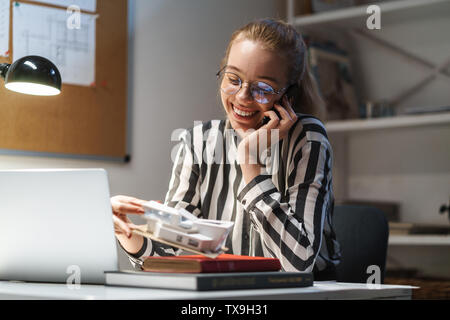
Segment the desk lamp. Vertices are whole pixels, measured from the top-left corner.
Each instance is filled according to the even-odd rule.
[[[34,95],[49,96],[58,95],[61,90],[61,76],[59,71],[53,63],[47,59],[39,56],[25,56],[10,64],[4,63],[0,64],[0,75],[5,81],[5,87],[10,90],[21,93]]]

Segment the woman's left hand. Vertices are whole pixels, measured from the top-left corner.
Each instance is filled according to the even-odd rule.
[[[292,107],[291,102],[284,95],[282,99],[283,106],[277,103],[274,104],[274,109],[276,109],[282,118],[280,119],[273,109],[264,112],[264,115],[269,117],[270,119],[268,123],[262,126],[255,131],[251,130],[243,134],[243,138],[238,147],[238,157],[240,161],[239,164],[260,164],[261,155],[269,148],[280,140],[287,136],[290,129],[297,121],[297,116]],[[273,137],[275,141],[271,141]]]

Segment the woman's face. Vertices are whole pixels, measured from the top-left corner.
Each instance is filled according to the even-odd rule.
[[[285,60],[282,56],[264,48],[260,43],[245,39],[234,42],[230,50],[226,67],[224,71],[231,72],[239,77],[242,82],[242,87],[236,94],[230,94],[224,93],[221,89],[221,100],[230,122],[232,126],[235,130],[240,129],[246,130],[252,128],[256,129],[260,127],[264,116],[263,112],[267,111],[273,108],[274,103],[280,99],[285,91],[269,96],[267,103],[260,103],[254,100],[250,91],[249,83],[256,81],[260,81],[271,86],[276,92],[287,86],[287,65]]]

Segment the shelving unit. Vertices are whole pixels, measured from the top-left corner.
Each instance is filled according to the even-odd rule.
[[[407,32],[402,26],[412,22],[418,22],[430,26],[429,21],[440,21],[436,26],[441,26],[443,21],[447,21],[450,16],[450,0],[395,0],[373,3],[380,7],[382,30],[368,30],[366,22],[370,14],[367,10],[369,4],[305,15],[295,16],[294,0],[287,0],[287,13],[288,21],[295,26],[303,33],[312,35],[324,40],[328,38],[339,44],[342,40],[343,47],[353,48],[351,41],[364,40],[386,52],[394,54],[397,59],[403,57],[407,63],[411,63],[415,67],[422,66],[423,80],[417,77],[417,87],[413,87],[414,82],[409,82],[410,90],[418,88],[414,93],[417,94],[420,82],[433,75],[446,81],[450,81],[450,73],[444,63],[442,56],[435,61],[428,56],[419,54],[417,48],[402,47],[395,42],[395,38],[383,37],[383,33],[392,26],[396,30]],[[363,132],[378,131],[385,135],[394,134],[393,130],[384,131],[384,129],[418,128],[434,128],[439,127],[446,128],[450,127],[450,111],[406,115],[402,114],[390,117],[363,119],[352,119],[325,122],[326,129],[335,144],[341,161],[336,161],[339,174],[338,188],[343,199],[350,197],[348,177],[351,172],[348,166],[350,155],[349,143],[353,136]],[[434,243],[439,245],[442,241],[447,244],[450,238],[415,236],[393,236],[389,243],[395,244]],[[394,100],[407,94],[409,88],[398,86],[397,89],[389,91],[388,97],[379,97],[371,99]],[[441,30],[436,30],[437,33],[442,33],[439,41],[447,41]],[[437,108],[430,100],[430,111]],[[447,104],[446,100],[438,102],[443,107]],[[408,105],[406,109],[414,109],[415,105]],[[353,59],[356,55],[352,56],[353,52],[349,52],[349,57]],[[392,97],[395,90],[399,91],[398,95]],[[444,71],[437,71],[440,67]]]
[[[389,237],[389,245],[405,245],[430,246],[446,246],[450,245],[450,236],[444,235],[393,235]]]
[[[391,117],[367,119],[344,120],[340,121],[330,121],[325,124],[327,132],[334,133],[342,132],[342,133],[359,131],[383,129],[391,128],[412,127],[439,125],[450,125],[450,112],[441,112],[443,113],[414,115],[408,115]]]
[[[449,58],[447,45],[436,45],[449,42],[445,30],[450,19],[450,0],[396,0],[373,3],[380,7],[381,17],[381,30],[367,30],[367,20],[370,15],[366,10],[370,4],[294,17],[294,0],[287,0],[287,20],[302,33],[325,40],[329,39],[348,52],[349,59],[360,67],[359,74],[366,82],[361,86],[368,97],[360,99],[387,101],[394,109],[400,105],[406,110],[418,110],[425,105],[433,111],[450,104],[447,87],[439,83],[441,90],[436,98],[414,100],[414,95],[436,78],[450,84]],[[433,158],[448,159],[448,148],[437,149],[431,145],[444,145],[450,122],[450,111],[409,115],[400,114],[391,117],[329,121],[325,125],[334,149],[335,194],[342,200],[366,197],[372,199],[396,201],[402,205],[401,219],[403,223],[414,223],[423,221],[425,217],[421,215],[436,207],[436,201],[446,201],[448,187],[445,178],[448,174],[440,160],[436,161],[438,169],[433,170]],[[388,239],[390,262],[397,266],[419,270],[423,273],[437,277],[448,276],[450,235],[440,234],[393,234]],[[371,166],[377,166],[377,159],[361,164],[357,161],[368,159],[359,155],[370,150],[371,144],[364,145],[365,141],[378,143],[376,147],[385,148],[387,155],[381,154],[385,163],[397,155],[396,145],[389,143],[383,144],[384,139],[404,137],[403,127],[410,138],[423,144],[426,138],[415,139],[420,135],[429,136],[438,141],[430,141],[424,150],[437,151],[432,154],[420,155],[430,160],[428,169],[420,168],[421,162],[416,160],[415,148],[405,148],[403,161],[410,161],[410,164],[392,163],[392,168],[372,179],[377,170],[371,170]],[[394,83],[403,77],[394,77],[395,81],[384,81],[382,71],[394,71],[392,61],[385,61],[373,54],[368,57],[363,55],[372,47],[380,49],[382,58],[390,54],[403,64],[397,73],[404,72],[404,78],[408,77],[405,86]],[[414,26],[426,26],[417,36],[417,42],[411,45],[406,41],[396,41],[405,35],[405,39],[413,39],[407,27]],[[417,173],[421,178],[421,188],[411,188],[411,192],[417,193],[416,197],[411,196],[408,183],[416,183]],[[380,94],[383,86],[368,87],[379,80],[387,91]],[[411,74],[405,72],[404,64],[411,64]],[[427,50],[430,43],[435,51]],[[427,192],[433,193],[434,198],[427,196]],[[356,162],[359,167],[349,167]],[[375,71],[373,75],[362,74]],[[386,33],[394,29],[393,35]],[[406,105],[405,100],[412,97]],[[418,150],[423,146],[416,145]],[[380,64],[380,69],[374,66]]]
[[[381,2],[373,3],[380,7],[382,14],[382,24],[423,18],[430,16],[430,14],[437,16],[447,16],[450,12],[450,0],[394,0],[396,1]],[[368,15],[366,11],[369,4],[318,13],[301,16],[294,16],[293,11],[293,4],[294,0],[288,0],[288,18],[289,22],[296,26],[304,28],[327,26],[331,24],[335,26],[349,28],[355,27],[360,28],[365,26]]]
[[[331,30],[340,29],[346,31],[365,28],[368,15],[366,11],[369,4],[312,14],[308,15],[294,16],[294,0],[288,0],[287,11],[288,21],[297,27],[300,27],[303,31],[308,32],[323,29]],[[450,0],[392,0],[394,1],[379,2],[373,3],[380,7],[381,13],[381,20],[383,25],[405,21],[410,21],[432,17],[436,18],[443,17],[450,17]],[[445,113],[399,116],[387,118],[346,120],[338,121],[329,121],[326,125],[328,132],[350,132],[389,128],[422,126],[450,124],[450,112]]]

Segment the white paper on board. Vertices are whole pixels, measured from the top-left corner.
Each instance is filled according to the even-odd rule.
[[[96,5],[97,1],[95,0],[31,0],[31,1],[44,3],[59,6],[66,7],[66,8],[72,5],[76,5],[77,6],[82,10],[93,12],[97,11],[96,10]]]
[[[9,56],[9,35],[10,15],[10,1],[8,0],[0,0],[0,56]]]
[[[96,16],[91,14],[80,14],[80,29],[68,28],[67,21],[69,15],[65,10],[21,3],[15,3],[13,6],[13,61],[28,55],[37,55],[45,57],[54,63],[60,71],[63,83],[86,86],[90,86],[95,80],[95,38]]]

